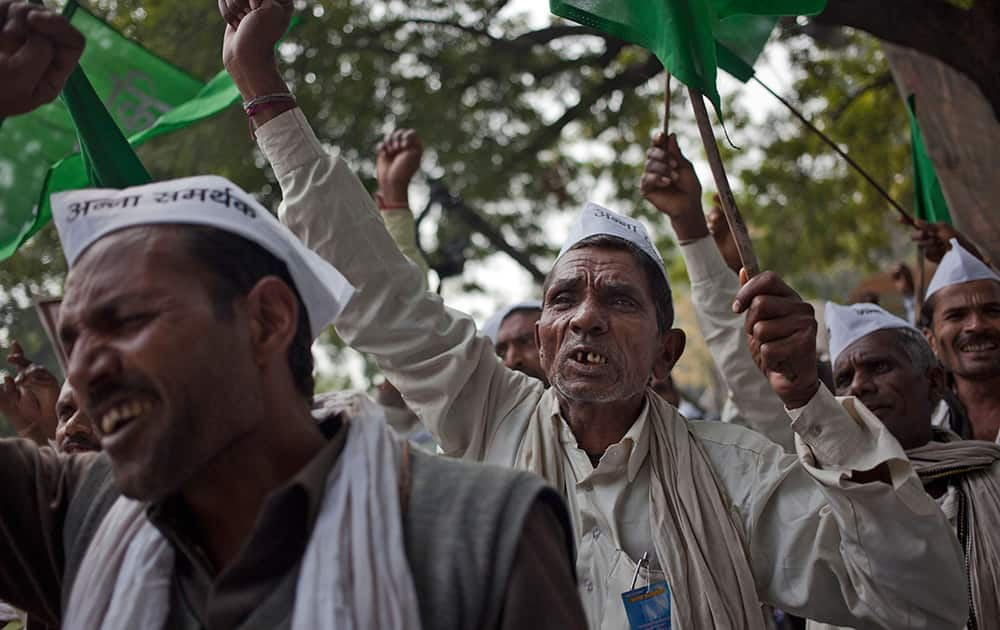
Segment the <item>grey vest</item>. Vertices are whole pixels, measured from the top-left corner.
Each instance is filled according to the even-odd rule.
[[[574,567],[570,520],[561,498],[536,475],[428,455],[412,449],[410,489],[404,521],[406,551],[413,576],[424,630],[472,630],[492,622],[499,615],[525,518],[536,499],[550,505],[562,521],[566,538],[567,562]],[[87,476],[68,511],[63,537],[66,560],[62,599],[64,610],[86,549],[119,492],[114,483],[108,458],[103,455]],[[266,600],[251,614],[241,628],[289,628],[298,575],[297,565]],[[167,627],[185,630],[202,628],[174,587]]]

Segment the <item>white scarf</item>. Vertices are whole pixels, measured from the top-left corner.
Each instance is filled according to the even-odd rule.
[[[297,585],[291,627],[295,630],[322,628],[351,629],[385,628],[420,629],[420,618],[415,588],[405,553],[398,481],[402,444],[375,413],[361,413],[345,425],[349,432],[342,454],[327,478],[325,496],[309,543],[303,558]],[[73,586],[65,618],[64,630],[121,630],[163,628],[167,619],[175,551],[145,515],[147,505],[121,496],[112,507],[89,546]]]
[[[738,628],[742,630],[765,630],[764,622],[749,561],[749,554],[729,501],[696,437],[691,433],[687,421],[658,396],[647,394],[650,447],[650,517],[654,548],[674,595],[672,616],[674,627],[684,630],[716,628]],[[563,493],[567,492],[562,460],[563,452],[558,433],[547,420],[535,415],[529,424],[525,441],[516,458],[515,467],[538,473]],[[545,396],[555,397],[552,389]]]

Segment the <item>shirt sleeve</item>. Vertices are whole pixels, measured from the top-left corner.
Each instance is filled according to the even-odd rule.
[[[556,516],[551,506],[537,499],[526,517],[508,582],[500,618],[494,627],[500,630],[545,630],[553,628],[587,628],[587,622],[577,590],[575,573],[571,558],[572,543],[567,544],[570,534],[566,529],[566,524]]]
[[[858,628],[962,628],[969,613],[962,553],[951,527],[933,500],[924,491],[901,447],[876,417],[852,397],[838,401],[823,386],[806,406],[789,412],[796,435],[797,457],[782,454],[777,446],[756,449],[752,487],[731,478],[725,483],[745,498],[744,513],[753,570],[761,599],[789,612],[827,623]],[[882,467],[888,470],[889,481],[852,482],[852,474]]]
[[[407,404],[419,415],[447,454],[510,464],[530,416],[510,413],[528,400],[538,400],[544,391],[540,382],[504,368],[487,337],[477,335],[474,322],[467,315],[445,307],[440,297],[425,290],[420,270],[400,252],[388,233],[373,200],[346,163],[321,145],[300,109],[295,108],[276,117],[257,129],[257,142],[273,168],[284,195],[278,215],[304,243],[337,268],[355,286],[355,295],[336,321],[336,328],[342,339],[358,351],[372,355],[390,382],[400,391]]]
[[[427,289],[426,278],[429,268],[428,264],[417,244],[416,227],[413,212],[408,208],[399,208],[383,211],[381,215],[387,230],[400,252],[414,263],[419,268],[423,275],[424,283],[423,287]]]
[[[741,425],[758,432],[779,444],[788,452],[794,452],[793,434],[782,402],[772,390],[767,379],[754,362],[749,350],[744,329],[744,315],[732,312],[732,302],[740,288],[738,278],[726,264],[712,238],[708,236],[681,246],[691,283],[692,302],[700,329],[713,359],[718,367],[727,391],[727,397],[722,416],[723,421]]]
[[[63,541],[63,526],[69,503],[88,463],[93,461],[92,455],[70,457],[59,455],[49,447],[38,447],[29,441],[20,439],[0,439],[0,477],[3,483],[3,491],[0,495],[0,598],[30,614],[32,620],[50,625],[59,625],[62,583],[65,564]]]

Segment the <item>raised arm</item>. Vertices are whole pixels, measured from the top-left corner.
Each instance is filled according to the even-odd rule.
[[[816,324],[811,307],[773,273],[766,272],[748,281],[736,296],[733,309],[746,314],[745,330],[752,356],[787,409],[795,432],[798,461],[753,438],[735,445],[753,464],[720,467],[720,475],[744,518],[754,574],[762,600],[812,619],[859,628],[960,628],[968,612],[961,549],[943,513],[924,491],[901,447],[880,421],[853,397],[838,401],[818,382],[814,357]],[[752,469],[751,482],[739,482]]]
[[[387,134],[377,148],[376,172],[378,187],[376,198],[387,230],[401,252],[418,266],[424,275],[425,281],[429,268],[427,262],[418,246],[413,213],[411,209],[408,192],[411,181],[419,166],[423,151],[421,140],[416,131],[411,129],[400,129]]]
[[[691,282],[692,300],[699,326],[713,359],[720,371],[727,390],[727,399],[723,411],[723,421],[741,425],[761,433],[790,452],[794,449],[791,427],[783,405],[751,358],[743,329],[744,317],[731,309],[732,301],[740,287],[739,280],[726,264],[711,235],[702,208],[701,195],[702,189],[692,166],[679,150],[675,136],[666,137],[662,133],[657,135],[647,153],[645,171],[641,180],[641,189],[646,199],[668,218],[680,244]]]
[[[426,291],[421,271],[398,250],[387,230],[373,200],[352,171],[335,153],[328,152],[319,142],[301,111],[290,105],[276,117],[271,109],[254,118],[259,146],[273,168],[285,198],[279,213],[283,221],[311,248],[337,267],[357,289],[355,295],[336,323],[340,337],[357,350],[374,356],[380,368],[424,421],[447,453],[510,464],[528,417],[509,417],[512,408],[527,396],[541,397],[541,383],[505,369],[486,338],[477,335],[474,322],[466,315],[445,307],[439,297]],[[269,15],[258,14],[262,9],[251,10],[234,26],[228,25],[224,55],[226,66],[245,98],[286,91],[273,57],[273,44],[285,27],[264,20],[287,23],[288,6],[265,2]]]

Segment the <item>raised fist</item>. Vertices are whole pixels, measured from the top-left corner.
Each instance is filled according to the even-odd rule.
[[[408,187],[413,176],[419,167],[423,151],[421,141],[417,132],[411,129],[400,129],[389,133],[377,147],[377,156],[376,169],[379,191],[386,203],[406,203]]]

